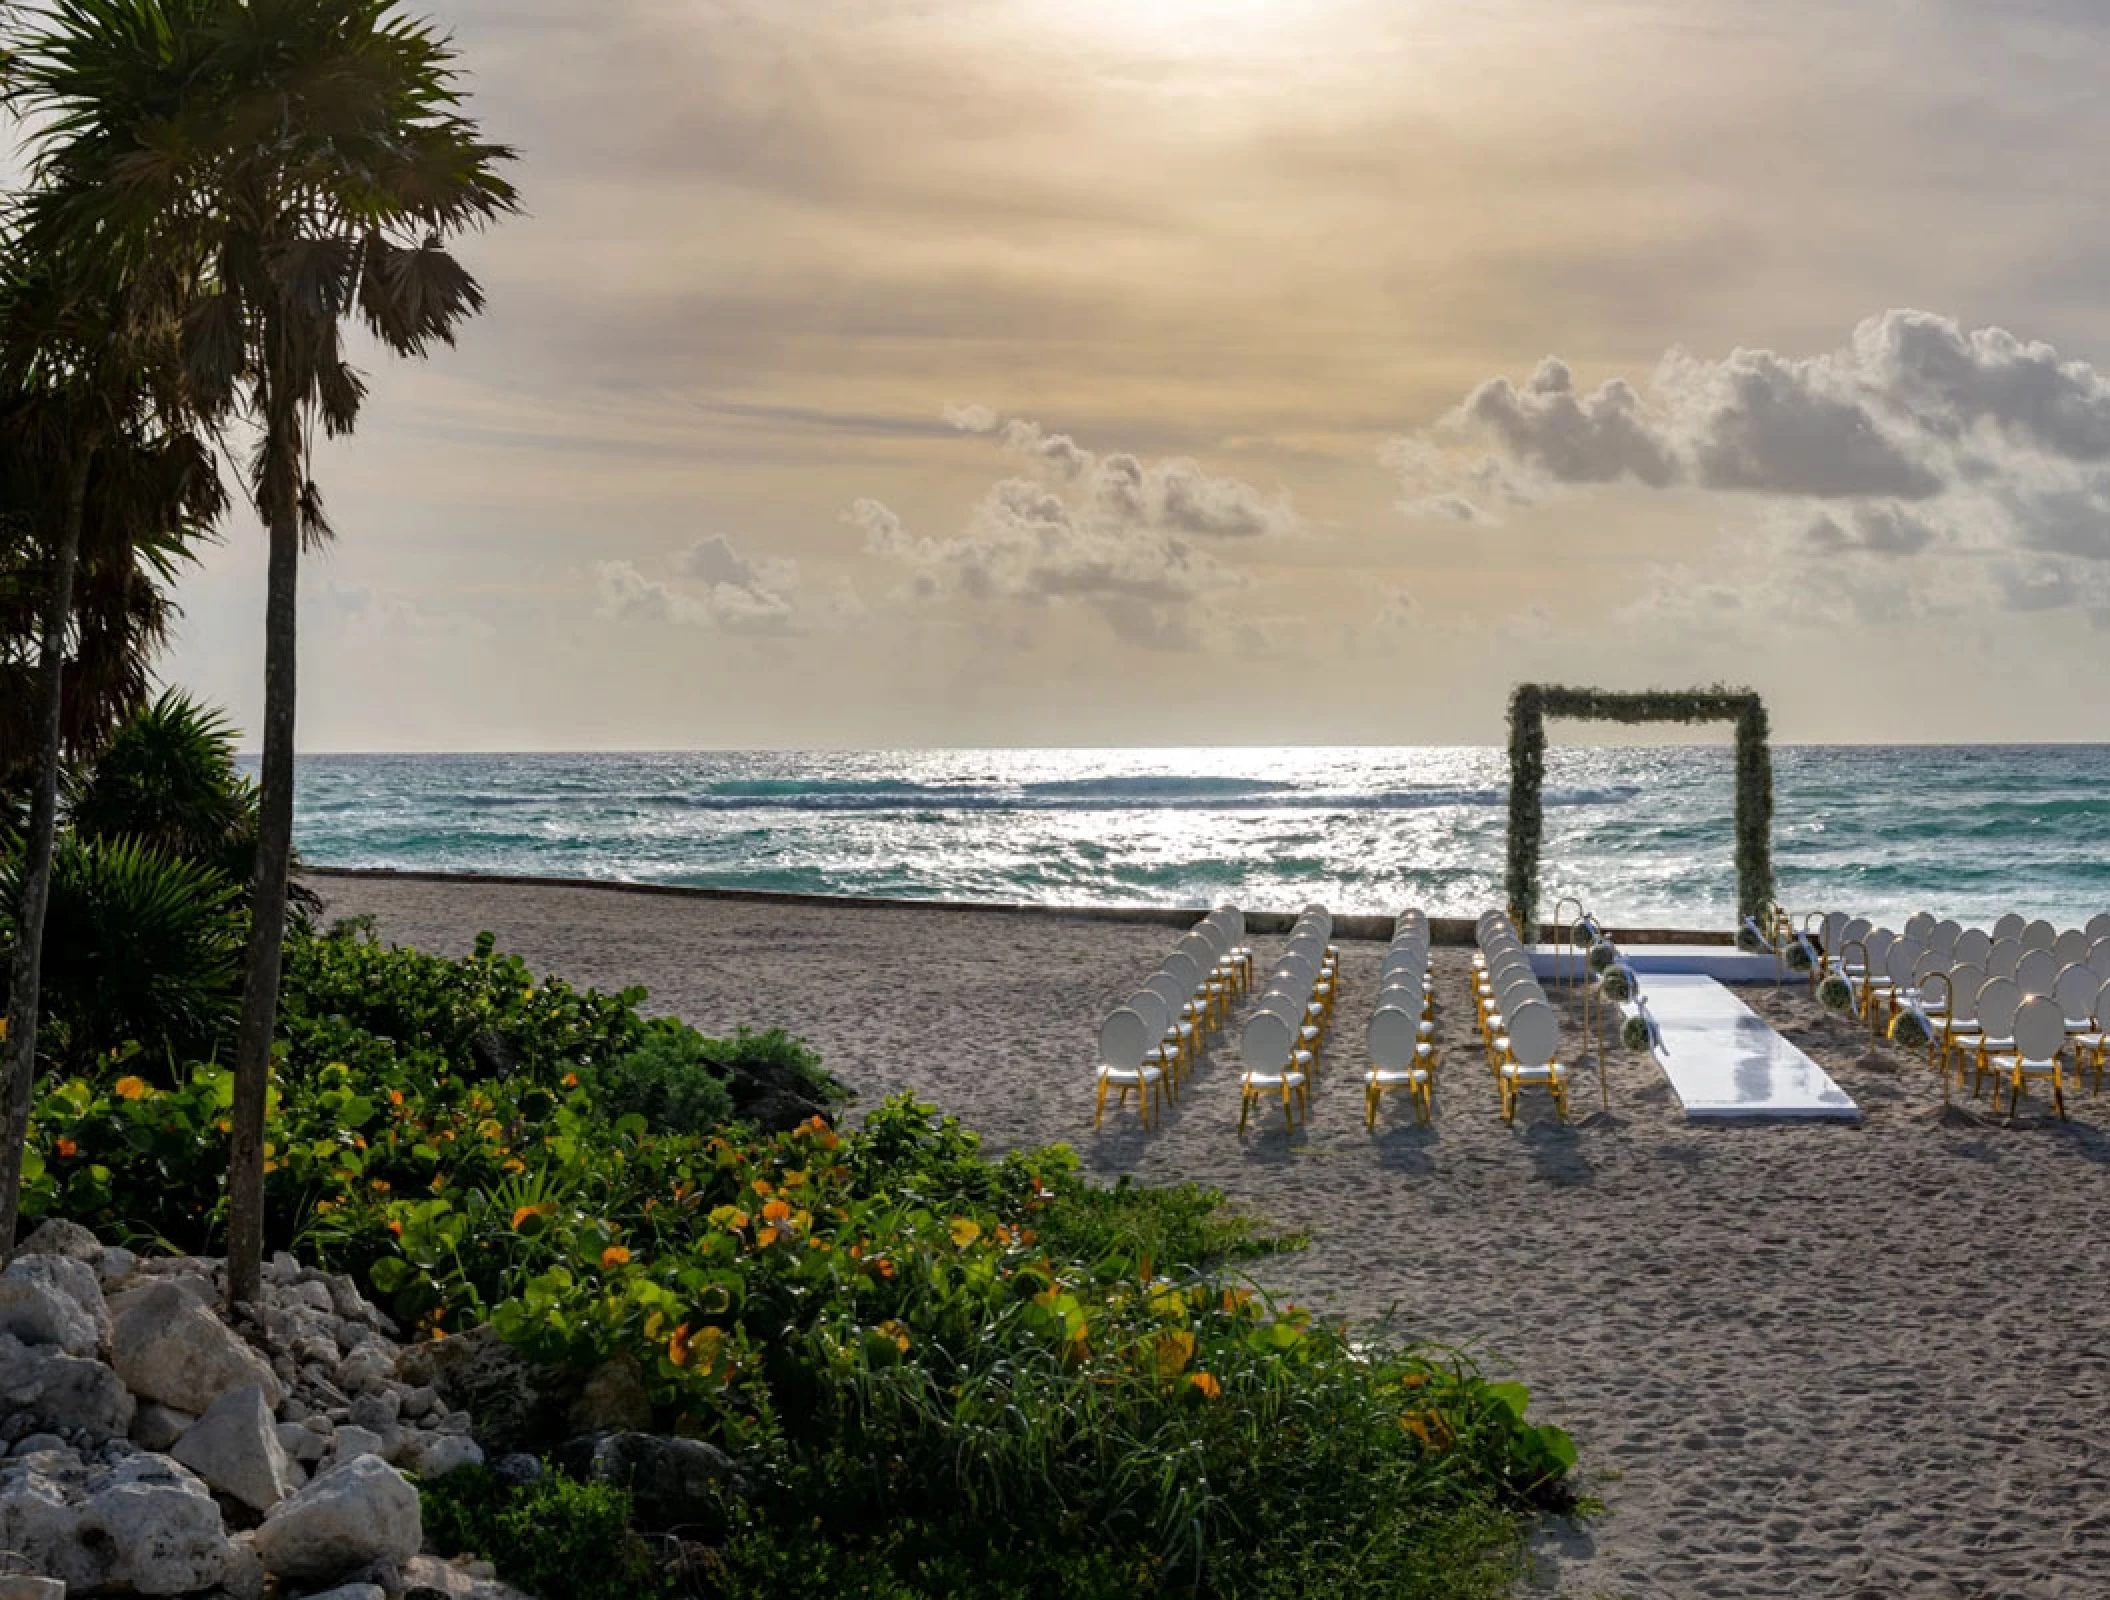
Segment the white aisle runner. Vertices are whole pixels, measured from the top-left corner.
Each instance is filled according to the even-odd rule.
[[[1655,974],[1644,977],[1641,990],[1662,1037],[1656,1057],[1690,1121],[1713,1120],[1820,1119],[1859,1122],[1860,1109],[1818,1064],[1782,1037],[1720,982],[1706,976]]]

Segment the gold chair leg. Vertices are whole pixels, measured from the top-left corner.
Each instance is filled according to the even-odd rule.
[[[1106,1079],[1102,1076],[1099,1081],[1097,1091],[1093,1127],[1095,1131],[1100,1127],[1103,1120],[1104,1108],[1108,1085]]]

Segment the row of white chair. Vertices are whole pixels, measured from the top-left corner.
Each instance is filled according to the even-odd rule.
[[[1557,1060],[1559,1021],[1532,967],[1528,951],[1504,912],[1488,911],[1476,921],[1478,949],[1472,961],[1472,993],[1475,1013],[1499,1092],[1504,1122],[1513,1122],[1521,1091],[1526,1087],[1544,1087],[1550,1092],[1558,1117],[1567,1119],[1568,1069]]]
[[[1369,1063],[1366,1074],[1366,1128],[1374,1128],[1381,1097],[1388,1090],[1407,1087],[1419,1122],[1425,1124],[1431,1119],[1433,1084],[1437,1061],[1434,1043],[1434,986],[1430,971],[1430,938],[1426,913],[1415,907],[1396,918],[1394,934],[1380,965],[1379,992],[1367,1035]]]
[[[2064,1116],[2063,1057],[2070,1057],[2077,1072],[2091,1066],[2100,1092],[2110,1020],[2110,938],[2089,939],[2087,929],[2059,934],[2048,925],[2026,925],[2027,945],[2010,922],[1998,940],[1986,932],[1938,923],[1924,914],[1909,921],[1904,935],[1834,912],[1823,919],[1825,966],[1849,983],[1855,1008],[1876,1032],[1889,1029],[1902,1011],[1916,1010],[1926,1023],[1929,1059],[1943,1072],[1945,1095],[1952,1075],[1969,1071],[1973,1096],[1991,1081],[1996,1105],[2003,1083],[2010,1091],[2009,1115],[2031,1080],[2049,1081],[2055,1109]]]
[[[1109,1089],[1116,1092],[1119,1105],[1133,1092],[1146,1130],[1194,1070],[1209,1035],[1227,1019],[1232,1002],[1250,986],[1253,954],[1244,942],[1243,912],[1227,906],[1208,913],[1179,943],[1144,986],[1108,1015],[1100,1029],[1094,1128],[1102,1122]]]
[[[1242,1055],[1240,1133],[1244,1132],[1254,1102],[1271,1094],[1280,1100],[1287,1129],[1308,1114],[1310,1088],[1317,1072],[1323,1043],[1333,1015],[1338,979],[1338,953],[1329,942],[1333,923],[1324,906],[1310,905],[1297,917],[1284,952],[1265,985],[1259,1005],[1244,1026],[1241,1041]]]
[[[2049,954],[2057,969],[2083,962],[2110,977],[2110,913],[2098,914],[2085,927],[2059,930],[2048,920],[2027,921],[2013,912],[1998,919],[1990,931],[1965,927],[1954,919],[1936,920],[1931,913],[1919,912],[1905,922],[1902,936],[1878,928],[1867,919],[1835,911],[1806,918],[1805,931],[1821,939],[1825,972],[1839,970],[1847,945],[1880,933],[1886,941],[1900,937],[1914,941],[1936,955],[1986,967],[1990,971],[2013,977],[2022,959],[2033,951]]]

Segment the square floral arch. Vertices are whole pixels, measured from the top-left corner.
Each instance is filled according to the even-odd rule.
[[[1513,691],[1509,708],[1511,777],[1506,888],[1511,915],[1520,931],[1536,927],[1538,916],[1546,719],[1617,721],[1624,724],[1734,722],[1736,729],[1735,859],[1737,872],[1739,918],[1756,915],[1774,898],[1771,841],[1773,790],[1767,713],[1757,693],[1719,686],[1688,691],[1617,692],[1543,684],[1519,684]]]

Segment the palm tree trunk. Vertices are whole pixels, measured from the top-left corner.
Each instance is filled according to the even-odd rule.
[[[11,1253],[15,1245],[29,1116],[34,1085],[40,999],[42,940],[55,852],[57,798],[62,752],[65,646],[95,443],[83,439],[68,482],[64,520],[53,565],[40,642],[38,689],[42,719],[40,765],[24,852],[22,883],[16,912],[4,1061],[5,1117],[0,1129],[0,1259]]]
[[[259,831],[243,1001],[236,1046],[229,1191],[228,1298],[230,1306],[259,1305],[264,1226],[263,1147],[284,938],[293,814],[298,560],[300,545],[293,418],[274,418],[267,471],[276,478],[263,498],[269,514],[264,731],[261,766]]]

